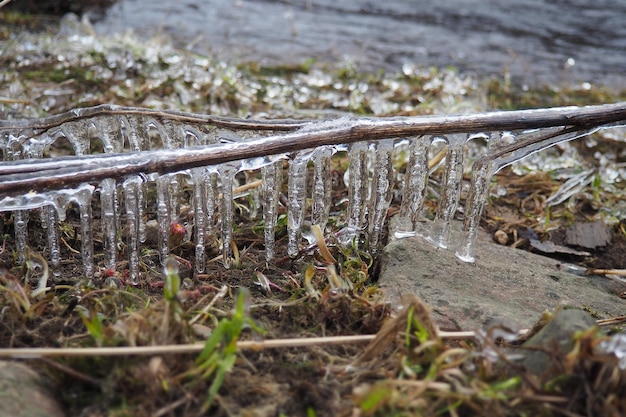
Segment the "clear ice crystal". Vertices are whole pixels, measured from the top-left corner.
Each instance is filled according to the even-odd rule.
[[[265,257],[268,262],[274,257],[275,251],[275,230],[277,222],[277,217],[279,197],[282,181],[282,160],[262,168],[262,181],[263,209],[265,249]]]
[[[288,233],[288,243],[287,250],[289,256],[294,257],[298,255],[302,228],[304,219],[306,200],[306,185],[307,165],[309,160],[310,152],[303,151],[295,154],[289,162],[288,177],[288,200],[289,204],[287,229]]]
[[[626,369],[626,334],[619,333],[611,336],[601,342],[596,348],[596,352],[603,354],[610,354],[615,356],[617,360],[618,366],[620,370],[625,371]]]
[[[53,205],[48,205],[43,207],[42,208],[42,226],[47,230],[48,247],[50,262],[54,275],[58,274],[58,267],[60,266],[61,258],[61,253],[59,241],[58,224],[58,214]]]
[[[139,177],[130,177],[124,181],[122,185],[124,193],[126,215],[128,251],[129,259],[129,277],[132,284],[138,284],[140,276],[139,269],[140,237],[140,225],[142,224],[141,195],[143,192],[143,180]]]
[[[379,141],[376,145],[376,156],[373,176],[369,201],[370,222],[369,227],[369,232],[370,246],[374,252],[376,251],[380,242],[388,210],[393,194],[393,189],[395,176],[392,164],[392,154],[394,147],[393,140]]]
[[[429,172],[428,165],[428,150],[430,146],[430,139],[420,136],[412,140],[409,149],[409,157],[403,187],[404,191],[400,209],[398,225],[396,232],[396,237],[413,236],[416,229],[419,214],[422,208],[426,195],[428,176]]]
[[[75,155],[84,155],[90,152],[90,142],[89,135],[86,134],[89,128],[89,121],[83,119],[81,120],[73,121],[64,123],[61,127],[61,132],[69,141],[73,148]]]
[[[110,178],[102,181],[99,188],[100,192],[101,214],[102,227],[104,235],[105,263],[106,268],[110,268],[115,269],[117,257],[118,217],[118,211],[117,188],[116,180]]]
[[[205,238],[207,231],[207,225],[208,219],[206,211],[207,204],[206,183],[209,174],[205,168],[194,168],[192,172],[194,194],[193,195],[193,211],[195,223],[195,267],[197,273],[203,273],[205,269]]]
[[[219,177],[221,181],[221,218],[222,250],[223,264],[225,268],[230,268],[232,264],[233,248],[233,187],[235,176],[239,170],[237,164],[223,164],[218,167]]]
[[[343,244],[348,245],[361,231],[365,229],[365,224],[367,213],[367,200],[369,189],[368,154],[369,144],[362,141],[350,146],[349,156],[348,189],[348,225],[343,235]]]
[[[169,186],[170,182],[169,175],[161,175],[156,179],[157,201],[157,213],[158,235],[158,245],[161,262],[165,261],[169,255],[169,239],[172,220],[170,213],[170,207],[169,203],[170,199]]]
[[[319,225],[321,230],[324,231],[328,221],[330,209],[332,203],[331,198],[332,187],[331,164],[331,157],[334,151],[332,147],[323,146],[316,149],[313,155],[314,167],[312,213],[310,222],[314,225]]]
[[[348,151],[349,169],[345,176],[349,199],[344,228],[336,234],[341,244],[350,245],[363,234],[369,238],[369,248],[374,252],[379,247],[391,200],[394,195],[402,198],[395,236],[422,235],[441,248],[449,246],[452,222],[457,214],[463,175],[471,175],[469,192],[465,202],[463,228],[456,250],[457,257],[464,261],[474,261],[473,248],[492,177],[502,168],[558,143],[575,139],[591,132],[578,132],[570,128],[557,127],[528,131],[475,133],[440,136],[420,135],[412,138],[386,139],[364,135],[357,143],[325,145],[284,154],[261,156],[176,172],[152,173],[100,180],[96,194],[105,252],[104,263],[108,268],[115,268],[121,235],[128,249],[130,279],[132,283],[140,283],[139,258],[141,244],[146,242],[146,220],[156,214],[158,229],[157,251],[163,262],[170,254],[170,231],[173,223],[193,221],[193,240],[195,247],[195,274],[201,274],[205,270],[208,235],[221,236],[223,264],[229,268],[233,258],[233,200],[246,196],[248,208],[244,216],[255,217],[257,208],[263,208],[264,234],[267,261],[273,258],[284,162],[288,161],[287,196],[288,255],[299,255],[304,226],[319,225],[324,232],[327,228],[332,192],[331,158],[337,152]],[[43,158],[48,147],[59,138],[66,138],[76,158],[68,160],[66,170],[81,165],[91,167],[103,160],[85,156],[94,151],[107,153],[106,163],[127,164],[131,157],[123,152],[137,152],[164,148],[174,150],[193,146],[232,143],[238,146],[250,138],[260,139],[264,131],[199,124],[166,117],[133,113],[87,117],[89,109],[77,109],[72,113],[76,119],[59,123],[47,131],[30,128],[4,128],[0,133],[0,143],[5,161]],[[17,250],[22,260],[28,245],[28,222],[40,222],[48,234],[48,250],[53,271],[60,265],[58,223],[65,220],[67,207],[75,203],[80,213],[81,252],[87,277],[94,276],[92,202],[95,186],[85,183],[54,191],[33,191],[20,195],[0,195],[0,210],[13,210]],[[374,121],[344,118],[308,124],[297,132],[310,134],[351,127],[374,129]],[[420,220],[430,175],[434,169],[442,169],[441,183],[438,188],[439,198],[435,219],[431,222]],[[262,178],[261,187],[233,195],[233,186],[243,170],[247,179]],[[445,158],[429,170],[429,152],[435,153],[433,143],[440,140],[446,141]],[[590,178],[581,174],[581,178],[574,177],[553,200],[562,200]],[[8,181],[32,165],[7,163],[0,174]],[[394,163],[399,152],[408,153],[405,172],[397,185]],[[477,148],[467,142],[475,139],[488,145]],[[312,171],[310,191],[306,182],[309,166]],[[471,171],[466,165],[467,159],[474,162]],[[32,209],[41,209],[37,216],[31,216]]]
[[[448,146],[445,158],[446,160],[445,167],[441,181],[441,194],[437,209],[437,213],[431,229],[431,233],[428,239],[435,245],[441,248],[447,248],[449,243],[450,233],[450,227],[460,200],[461,190],[463,175],[463,146],[467,137],[465,134],[447,136]]]

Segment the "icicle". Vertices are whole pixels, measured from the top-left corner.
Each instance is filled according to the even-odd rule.
[[[448,138],[448,149],[446,155],[446,163],[441,182],[441,194],[435,219],[432,225],[431,233],[428,240],[437,246],[443,248],[447,248],[449,239],[450,227],[460,199],[463,173],[463,148],[466,138],[465,134],[459,135],[450,135]]]
[[[274,256],[275,252],[275,229],[277,221],[277,210],[280,191],[282,183],[282,168],[283,162],[280,161],[262,168],[262,177],[263,211],[264,227],[265,249],[265,257],[267,261],[271,260]]]
[[[13,211],[14,230],[16,243],[16,247],[20,263],[26,262],[26,253],[28,237],[28,233],[27,228],[29,220],[29,215],[28,211]]]
[[[480,220],[484,206],[487,202],[489,186],[492,178],[499,170],[534,153],[559,143],[575,139],[592,133],[598,129],[585,132],[571,132],[561,135],[562,128],[555,128],[542,131],[533,131],[517,138],[516,142],[534,141],[533,145],[522,147],[512,152],[504,153],[494,158],[493,151],[475,162],[472,168],[472,180],[469,195],[466,202],[464,226],[462,235],[455,255],[462,261],[470,262],[474,260],[472,248],[477,236]],[[505,131],[499,138],[495,137],[496,144],[489,146],[490,150],[497,148],[499,143],[511,141],[511,134]],[[542,137],[546,139],[537,142],[537,139]]]
[[[170,178],[168,195],[169,196],[168,207],[171,222],[180,218],[181,203],[180,196],[182,192],[183,186],[188,176],[187,174],[178,173],[167,175]]]
[[[461,260],[465,262],[473,262],[474,260],[472,249],[477,236],[480,221],[485,202],[487,201],[490,183],[492,178],[495,173],[495,162],[488,157],[475,162],[472,167],[472,176],[469,193],[466,201],[465,210],[464,226],[456,252],[456,256]]]
[[[124,146],[123,141],[124,137],[121,133],[120,119],[116,116],[102,116],[104,117],[92,118],[88,128],[88,135],[93,139],[97,139],[101,141],[105,153],[118,153],[123,151]]]
[[[138,127],[142,125],[139,120],[139,116],[130,117],[120,116],[120,122],[122,135],[128,143],[131,151],[137,152],[148,148],[147,144],[148,144],[147,138],[144,131]]]
[[[429,169],[428,166],[428,150],[430,146],[430,140],[420,136],[412,141],[409,150],[410,153],[404,181],[404,192],[400,209],[398,226],[396,232],[396,237],[414,234],[426,194]]]
[[[159,231],[158,242],[160,258],[161,263],[163,263],[169,255],[169,241],[170,229],[172,220],[170,216],[170,212],[168,207],[169,199],[169,186],[170,180],[169,175],[162,175],[157,178],[156,184],[157,188],[157,222]]]
[[[287,249],[289,257],[294,257],[298,255],[306,202],[306,184],[307,166],[311,152],[302,151],[295,154],[289,163],[288,176],[288,199],[289,203],[288,212],[288,245]]]
[[[140,187],[137,194],[138,206],[138,237],[140,242],[143,243],[147,240],[146,224],[146,218],[145,214],[146,208],[147,203],[145,197],[147,190],[148,185],[145,177]]]
[[[178,122],[168,119],[164,119],[161,126],[159,130],[163,142],[164,148],[169,149],[175,149],[184,147],[185,143],[186,134],[182,126]]]
[[[104,238],[105,264],[106,268],[116,268],[117,249],[118,241],[118,211],[116,181],[110,178],[101,181],[100,186],[101,217],[102,227]]]
[[[367,165],[368,157],[368,144],[363,142],[358,142],[350,147],[349,156],[349,174],[348,195],[349,203],[347,212],[348,218],[348,226],[340,235],[341,244],[349,245],[352,240],[359,235],[364,228],[364,224],[366,216],[366,206],[369,184],[369,178]]]
[[[61,131],[71,144],[76,155],[83,155],[89,152],[90,148],[90,138],[88,134],[89,122],[88,120],[76,120],[78,121],[66,122],[61,127]]]
[[[206,198],[206,213],[208,222],[207,223],[207,234],[216,234],[216,215],[218,210],[219,200],[218,173],[214,172],[210,172],[207,176],[204,183]]]
[[[251,204],[249,216],[249,219],[253,220],[257,218],[258,216],[259,207],[261,206],[261,198],[260,194],[259,187],[254,187],[248,191],[251,199]]]
[[[23,264],[26,260],[26,252],[28,237],[28,232],[27,227],[29,220],[29,215],[28,211],[23,210],[13,212],[14,226],[14,232],[16,243],[16,247],[20,264]],[[22,143],[24,138],[21,136],[17,137],[10,133],[6,144],[4,148],[4,156],[5,160],[17,160],[22,159]]]
[[[225,268],[229,268],[232,264],[232,251],[233,217],[233,186],[234,178],[238,170],[230,164],[223,164],[218,168],[221,181],[222,190],[221,211],[221,220],[222,240],[223,246],[222,250],[223,256],[223,264]]]
[[[75,194],[75,200],[79,207],[80,215],[81,237],[81,254],[86,278],[92,278],[94,274],[93,243],[92,223],[93,221],[92,210],[91,205],[93,192],[93,188],[83,188],[81,191]]]
[[[312,212],[311,222],[315,225],[319,225],[322,231],[324,231],[329,217],[330,208],[332,203],[331,198],[332,187],[331,168],[331,157],[334,150],[330,147],[318,147],[314,153],[314,176]]]
[[[208,175],[205,168],[196,168],[192,170],[192,174],[194,193],[193,199],[195,226],[195,251],[196,273],[203,273],[205,269],[205,240],[207,220],[207,214],[205,210],[206,204],[206,190],[205,183]]]
[[[44,225],[47,230],[48,246],[51,267],[55,275],[59,274],[58,268],[60,264],[61,256],[59,241],[58,226],[57,213],[54,206],[49,205],[42,208],[42,213],[45,217],[42,222],[42,226]]]
[[[369,200],[369,206],[370,218],[369,231],[370,247],[373,252],[377,252],[377,247],[380,241],[389,206],[393,195],[394,177],[394,170],[392,164],[392,154],[394,145],[392,140],[377,141],[376,157],[371,188],[371,196]]]
[[[122,185],[124,192],[128,234],[127,242],[129,250],[129,274],[132,284],[135,285],[139,283],[139,243],[140,239],[139,226],[141,223],[141,209],[140,211],[141,201],[140,196],[142,193],[143,180],[139,177],[131,177],[124,181]]]

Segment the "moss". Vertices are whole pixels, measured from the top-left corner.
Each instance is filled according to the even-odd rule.
[[[577,105],[585,105],[602,104],[626,100],[626,90],[615,90],[608,86],[586,84],[557,87],[557,86],[542,85],[531,87],[512,84],[508,79],[496,78],[491,78],[485,82],[485,90],[489,107],[496,109],[512,110],[538,108]]]

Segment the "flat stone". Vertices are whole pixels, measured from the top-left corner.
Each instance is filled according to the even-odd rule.
[[[621,316],[626,310],[626,300],[620,298],[619,294],[626,290],[626,282],[604,277],[582,274],[583,269],[567,265],[553,259],[521,250],[495,244],[489,236],[484,235],[475,243],[475,264],[464,263],[457,259],[452,249],[440,249],[418,237],[403,239],[392,242],[384,250],[380,257],[381,271],[378,284],[392,305],[399,305],[403,293],[414,293],[431,306],[433,319],[440,328],[447,330],[477,330],[492,320],[512,321],[525,328],[531,327],[545,310],[552,310],[560,305],[586,308],[603,317]],[[568,272],[574,270],[579,274]]]
[[[561,358],[571,351],[574,345],[574,341],[573,337],[576,332],[583,331],[593,328],[596,324],[595,319],[587,312],[577,309],[566,309],[558,312],[553,319],[536,334],[524,343],[522,347],[529,348],[542,348],[546,350],[536,349],[521,350],[525,356],[522,363],[529,371],[539,376],[544,375],[557,375],[562,371],[558,368],[558,364],[554,361],[554,357],[546,352],[558,353]],[[553,351],[558,348],[558,352]]]
[[[23,417],[64,417],[65,413],[59,403],[50,391],[45,383],[39,375],[28,366],[20,362],[4,361],[0,361],[0,416]]]
[[[611,235],[608,228],[602,220],[588,223],[576,222],[566,232],[566,244],[571,245],[578,246],[590,249],[606,246],[611,240]]]

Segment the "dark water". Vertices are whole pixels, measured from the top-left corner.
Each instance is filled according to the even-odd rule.
[[[189,0],[120,0],[96,26],[99,32],[132,28],[140,35],[151,36],[164,29],[179,46],[192,43],[195,50],[229,60],[254,60],[269,64],[296,63],[311,57],[328,62],[350,60],[360,69],[376,71],[381,68],[399,72],[405,63],[413,63],[419,66],[454,66],[483,75],[510,73],[520,82],[587,82],[626,88],[626,0],[393,0],[385,1],[333,0],[215,0],[211,1]]]

